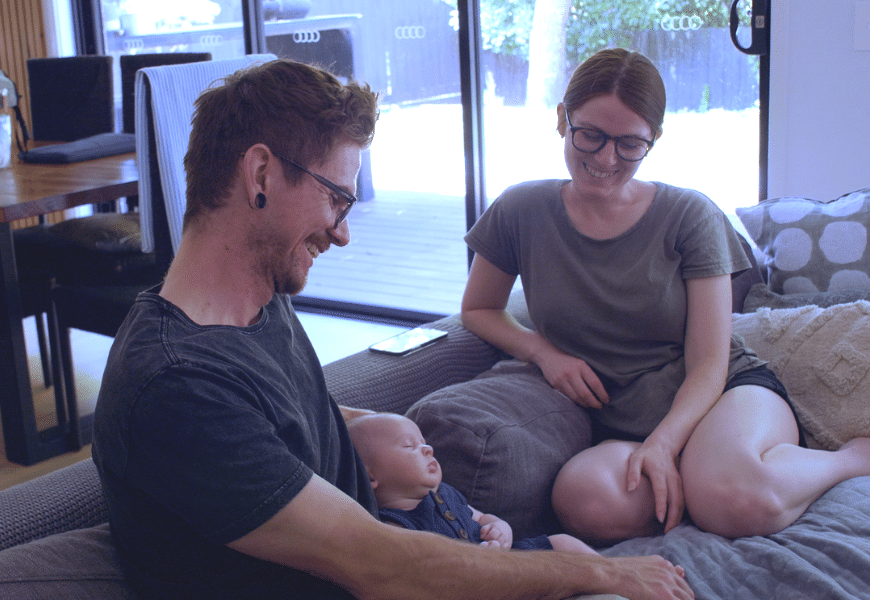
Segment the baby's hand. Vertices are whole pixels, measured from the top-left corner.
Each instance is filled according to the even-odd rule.
[[[503,548],[499,542],[497,541],[483,541],[479,544],[483,547],[493,548],[497,549],[501,549]]]
[[[481,538],[484,543],[490,542],[496,544],[503,549],[510,549],[512,542],[512,530],[506,521],[493,517],[492,520],[482,518],[481,522],[486,521],[486,524],[482,524],[481,529]],[[486,516],[491,518],[491,515]]]

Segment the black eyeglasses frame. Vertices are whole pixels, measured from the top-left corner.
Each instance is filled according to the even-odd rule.
[[[604,148],[610,140],[614,140],[614,147],[617,155],[623,160],[630,162],[637,162],[644,159],[653,147],[655,142],[638,136],[629,135],[621,136],[612,136],[600,130],[588,127],[573,126],[566,107],[565,114],[571,137],[572,145],[580,152],[586,154],[595,154]],[[603,139],[600,146],[594,150],[585,150],[577,146],[574,140],[575,133],[581,130],[585,130],[594,131],[603,137]],[[627,158],[620,153],[619,144],[622,139],[629,139],[638,140],[645,143],[647,147],[646,151],[643,156],[636,158]]]
[[[289,158],[280,155],[273,152],[273,155],[308,174],[317,181],[338,195],[348,203],[338,215],[334,224],[333,228],[337,229],[342,222],[346,219],[353,206],[358,200],[355,196],[326,178],[311,171]]]

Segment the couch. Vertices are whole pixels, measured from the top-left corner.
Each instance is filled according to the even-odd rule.
[[[459,488],[476,508],[497,514],[513,524],[516,536],[559,530],[547,498],[556,470],[590,439],[588,418],[565,398],[542,384],[533,366],[510,359],[463,328],[457,314],[429,324],[448,333],[448,338],[402,358],[363,351],[324,367],[329,390],[340,404],[408,414],[417,421],[444,467],[445,480]],[[788,385],[811,446],[834,449],[855,434],[870,435],[870,375],[870,294],[867,290],[844,290],[829,286],[787,291],[772,286],[786,260],[775,256],[785,244],[765,242],[761,233],[782,220],[781,214],[770,219],[771,205],[762,203],[755,213],[740,215],[757,247],[743,243],[754,266],[733,280],[734,327]],[[870,598],[870,476],[849,480],[828,491],[793,525],[774,535],[730,540],[700,531],[687,521],[665,535],[636,539],[600,550],[607,556],[659,554],[684,567],[698,599],[818,600]],[[135,598],[124,582],[112,542],[104,502],[93,462],[87,460],[0,493],[0,598]],[[513,294],[508,308],[520,321],[530,324],[521,292]],[[810,206],[844,218],[836,201]],[[509,402],[519,394],[536,396],[536,404]],[[861,200],[870,212],[870,189],[861,191]],[[510,454],[511,472],[502,468]]]

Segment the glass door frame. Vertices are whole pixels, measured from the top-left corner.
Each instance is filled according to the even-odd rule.
[[[466,226],[469,230],[486,208],[487,201],[485,184],[483,83],[480,4],[479,0],[457,0],[461,96],[465,168],[465,198]],[[297,296],[294,300],[294,305],[307,311],[402,325],[413,325],[428,322],[443,315],[377,306],[363,305],[320,298]],[[78,54],[105,54],[99,0],[72,0],[74,35]],[[760,55],[759,86],[760,117],[759,154],[759,202],[767,197],[770,62],[768,33],[765,51]],[[239,0],[241,4],[246,54],[265,52],[266,45],[261,0]],[[767,31],[770,31],[770,2],[761,2],[767,5]],[[473,253],[468,250],[468,269],[471,264]]]

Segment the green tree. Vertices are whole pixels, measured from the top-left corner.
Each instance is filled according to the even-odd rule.
[[[565,38],[571,0],[535,0],[535,5],[529,44],[529,72],[527,82],[527,103],[539,102],[548,105],[556,105],[561,99],[566,83],[566,49]]]
[[[529,86],[529,98],[534,92],[547,101],[562,94],[565,77],[555,77],[553,61],[540,58],[548,54],[561,61],[564,74],[603,47],[629,46],[632,32],[662,28],[663,19],[674,17],[689,17],[701,27],[728,27],[731,0],[660,0],[653,2],[646,0],[480,0],[482,46],[485,51],[513,56],[530,61]],[[550,88],[542,90],[540,82],[549,82]],[[562,9],[563,4],[568,4],[567,20]],[[455,7],[457,0],[443,0]],[[544,46],[540,53],[538,45]]]

